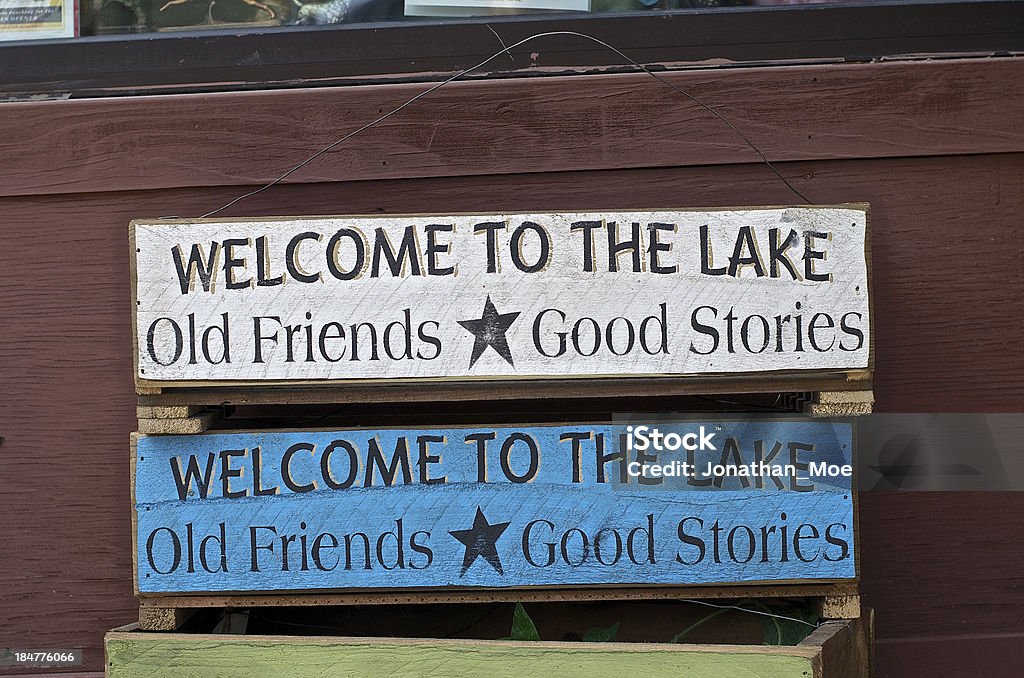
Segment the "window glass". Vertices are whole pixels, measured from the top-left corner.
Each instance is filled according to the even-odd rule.
[[[386,21],[442,20],[446,18],[532,16],[539,18],[567,18],[597,14],[612,15],[617,12],[643,13],[673,10],[832,4],[891,5],[934,4],[925,0],[749,0],[0,0],[0,41],[86,36],[214,30],[223,32],[241,28],[264,29],[282,26],[357,24]],[[986,5],[1006,5],[998,0],[990,0]]]
[[[76,21],[75,5],[73,0],[0,0],[0,41],[71,37],[75,35]]]
[[[797,4],[829,2],[836,0],[80,0],[81,34],[86,35],[212,29],[229,29],[242,27],[261,28],[283,25],[320,25],[377,21],[500,16],[531,14],[616,12],[757,5]],[[0,2],[60,2],[60,0],[0,0]]]

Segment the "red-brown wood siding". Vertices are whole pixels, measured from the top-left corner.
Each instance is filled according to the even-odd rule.
[[[398,86],[0,105],[0,355],[0,511],[6,528],[0,552],[0,645],[88,647],[86,670],[101,670],[103,631],[138,617],[131,586],[128,434],[134,428],[127,223],[137,216],[199,216],[288,165],[337,133],[356,127],[422,86]],[[1020,412],[1024,399],[1024,126],[1018,103],[1024,94],[1024,58],[746,69],[672,75],[736,122],[780,164],[781,171],[815,203],[869,201],[871,207],[878,412]],[[327,155],[288,186],[277,187],[238,206],[231,215],[260,215],[600,208],[692,207],[792,203],[796,197],[707,115],[638,75],[465,83],[407,110],[387,126]],[[861,497],[862,585],[866,604],[877,608],[878,676],[955,675],[954,668],[975,655],[987,675],[1017,675],[1024,648],[1024,493],[866,493]]]

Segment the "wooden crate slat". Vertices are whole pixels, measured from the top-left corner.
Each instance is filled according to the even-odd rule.
[[[194,673],[223,676],[288,675],[295,678],[362,676],[371,668],[374,675],[419,676],[438,672],[450,677],[488,675],[500,678],[519,678],[523,675],[685,675],[689,678],[718,678],[724,675],[756,675],[763,678],[867,678],[868,670],[862,659],[870,654],[870,617],[825,624],[796,646],[618,643],[515,642],[511,641],[277,636],[213,635],[139,632],[134,625],[113,630],[105,636],[108,678],[125,678],[141,675],[158,678]]]

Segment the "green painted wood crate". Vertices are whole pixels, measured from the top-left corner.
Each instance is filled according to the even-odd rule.
[[[825,623],[796,646],[633,643],[529,642],[470,640],[224,635],[141,632],[133,625],[116,629],[106,634],[106,675],[110,678],[250,678],[254,676],[287,676],[291,678],[332,678],[374,676],[417,677],[421,676],[519,678],[525,675],[606,677],[681,676],[688,678],[728,678],[735,675],[762,678],[868,678],[873,626],[869,609],[860,619]]]

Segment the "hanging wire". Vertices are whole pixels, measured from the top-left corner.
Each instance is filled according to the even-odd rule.
[[[505,53],[512,59],[511,50],[541,38],[557,36],[571,36],[591,41],[616,54],[635,68],[650,76],[711,114],[725,125],[748,146],[783,184],[793,193],[806,203],[812,202],[798,190],[776,169],[763,152],[740,130],[724,116],[709,105],[636,61],[614,46],[591,35],[575,31],[550,31],[534,34],[507,46],[495,30],[489,24],[487,28],[497,37],[503,48],[476,64],[456,73],[426,89],[389,111],[321,148],[271,181],[260,187],[237,197],[218,208],[204,214],[199,218],[208,218],[221,212],[280,183],[297,171],[356,136],[385,121],[421,99],[487,64]]]
[[[735,605],[728,604],[718,604],[696,599],[685,599],[681,602],[693,603],[719,609],[730,609],[762,616],[796,622],[815,628],[817,628],[828,621],[816,624],[796,617],[792,617],[766,611],[756,610]]]

